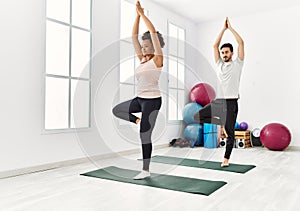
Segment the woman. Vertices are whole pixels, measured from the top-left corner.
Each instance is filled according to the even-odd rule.
[[[141,6],[139,1],[137,1],[136,6],[137,15],[132,32],[132,40],[137,55],[140,61],[140,65],[135,69],[135,74],[137,81],[137,96],[131,100],[121,103],[113,108],[113,113],[116,117],[138,124],[140,121],[140,138],[142,143],[143,165],[143,170],[133,179],[143,179],[151,176],[150,173],[149,168],[152,150],[152,145],[151,136],[162,101],[158,83],[163,65],[163,54],[162,49],[164,46],[163,36],[155,30],[155,28],[149,19],[144,15],[144,10]],[[141,18],[143,19],[149,31],[145,32],[142,38],[142,43],[140,44],[138,39],[139,23]],[[131,113],[142,112],[141,119]]]

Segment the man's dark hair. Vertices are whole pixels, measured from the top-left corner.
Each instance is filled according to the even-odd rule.
[[[163,48],[165,44],[164,40],[162,36],[162,34],[157,31],[158,38],[161,46],[161,48]],[[142,40],[147,40],[148,38],[151,42],[152,44],[152,41],[151,36],[149,31],[148,31],[144,33],[142,37]]]
[[[231,52],[233,52],[233,48],[232,44],[228,43],[223,44],[220,48],[221,51],[223,49],[221,48],[228,47],[229,47]]]

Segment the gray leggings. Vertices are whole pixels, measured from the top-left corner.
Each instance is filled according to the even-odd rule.
[[[126,101],[115,106],[112,111],[115,116],[121,119],[135,123],[138,118],[134,115],[132,113],[142,112],[140,127],[140,138],[142,143],[143,163],[143,170],[149,170],[150,160],[151,159],[152,147],[151,135],[154,128],[158,113],[161,106],[162,101],[161,97],[155,98],[144,98],[136,97],[136,98]]]

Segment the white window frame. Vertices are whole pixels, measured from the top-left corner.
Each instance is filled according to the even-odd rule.
[[[183,56],[180,56],[178,50],[179,46],[179,42],[183,42],[184,45],[185,43],[186,37],[186,32],[185,28],[181,27],[173,22],[173,21],[168,20],[168,44],[169,42],[168,49],[168,76],[169,80],[168,87],[167,108],[167,117],[168,123],[173,124],[178,124],[182,123],[183,119],[178,117],[181,116],[182,118],[182,110],[178,107],[179,95],[179,91],[183,92],[183,100],[182,104],[184,104],[185,100],[184,101],[185,95],[185,87],[184,89],[185,84],[184,78],[181,82],[179,78],[178,77],[178,65],[183,65],[184,71],[184,77],[185,79],[185,54],[186,56],[185,48],[185,44],[184,46],[184,51]],[[170,76],[171,78],[170,69],[170,63],[171,57],[175,58],[177,65],[177,71],[176,69],[177,75],[177,87],[170,87]],[[176,54],[172,53],[170,50],[170,39],[174,40],[175,38],[171,36],[170,35],[170,24],[171,24],[177,28],[177,47],[176,45],[177,50]],[[175,97],[176,111],[176,118],[174,119],[170,119],[170,115],[169,115],[171,103],[170,102],[170,97]],[[179,29],[184,31],[184,40],[179,40],[178,37],[178,31]],[[170,96],[170,90],[174,91],[176,92],[176,96]],[[181,83],[183,87],[179,87],[179,83]]]
[[[92,48],[92,0],[90,0],[90,28],[88,29],[73,25],[72,22],[72,0],[70,0],[70,22],[68,23],[55,19],[46,16],[46,24],[49,20],[49,22],[69,27],[69,74],[68,76],[56,74],[50,74],[46,72],[46,58],[45,61],[45,73],[43,79],[44,83],[43,88],[44,86],[43,94],[44,92],[44,100],[42,126],[43,124],[42,133],[46,134],[50,133],[57,133],[74,132],[80,130],[87,130],[91,128],[91,82],[92,82],[91,78],[92,62],[91,63]],[[68,97],[68,127],[64,128],[59,128],[47,129],[46,126],[46,82],[47,78],[63,79],[69,81],[68,90],[69,90]],[[89,48],[90,46],[89,55],[89,73],[88,77],[75,77],[71,76],[72,71],[71,67],[72,37],[72,29],[75,29],[84,31],[89,32],[90,41]],[[89,88],[88,86],[89,91],[88,96],[89,100],[88,105],[88,125],[85,127],[71,127],[71,121],[72,117],[71,110],[71,100],[72,96],[71,83],[72,80],[87,81]],[[47,2],[46,0],[45,14],[47,14]],[[47,30],[45,35],[47,37]]]

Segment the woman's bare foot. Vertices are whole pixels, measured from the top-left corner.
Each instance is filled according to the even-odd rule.
[[[221,126],[221,133],[224,134],[224,135],[227,139],[228,135],[224,127],[225,126]]]
[[[139,118],[137,119],[136,120],[136,124],[138,124],[139,123],[141,119]]]
[[[229,165],[229,159],[225,158],[224,157],[223,163],[222,161],[221,167],[228,167]]]

